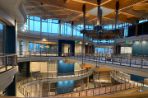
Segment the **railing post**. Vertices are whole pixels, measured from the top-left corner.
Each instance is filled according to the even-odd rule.
[[[120,67],[122,64],[122,55],[119,61],[120,61]]]
[[[131,60],[132,60],[130,56],[130,60],[129,58],[130,62],[129,66],[131,67]]]
[[[112,63],[113,65],[114,58],[112,55]]]
[[[143,68],[143,56],[141,59],[141,68]]]

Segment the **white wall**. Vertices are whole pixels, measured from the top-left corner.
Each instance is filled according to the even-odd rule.
[[[132,54],[132,47],[121,47],[121,54]]]
[[[31,72],[37,72],[38,71],[42,73],[49,72],[57,72],[57,64],[55,63],[41,62],[30,62],[30,68]]]
[[[75,47],[75,53],[77,54],[82,53],[82,45],[80,44],[76,44]],[[84,50],[85,50],[85,49],[84,48]]]

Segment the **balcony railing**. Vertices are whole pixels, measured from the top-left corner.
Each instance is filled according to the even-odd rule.
[[[75,54],[77,55],[73,56],[73,58],[77,59],[81,59],[80,58],[84,60],[93,61],[97,63],[95,64],[100,63],[102,63],[111,64],[123,66],[138,68],[146,68],[147,70],[148,66],[148,58],[146,57],[128,57],[118,56],[110,55],[112,56],[104,55],[96,55],[98,54],[94,55],[83,55],[83,56],[80,54]]]
[[[102,95],[109,94],[121,91],[131,89],[136,87],[138,86],[133,84],[127,83],[123,84],[121,84],[110,86],[103,87],[99,88],[95,88],[82,91],[69,93],[68,94],[64,94],[56,95],[59,97],[77,97],[92,96],[98,96]]]
[[[2,73],[11,69],[16,65],[17,65],[17,58],[16,54],[10,54],[12,55],[8,55],[0,56],[0,73]]]
[[[29,84],[33,82],[37,81],[38,84],[38,81],[47,81],[47,80],[52,83],[53,82],[53,83],[56,82],[55,79],[59,80],[58,81],[62,80],[66,80],[70,79],[75,80],[87,77],[93,73],[93,69],[83,69],[85,70],[75,71],[74,74],[70,73],[65,74],[61,73],[47,73],[36,75],[34,74],[33,73],[31,78],[29,78],[19,81],[21,82],[18,82],[18,90],[26,97],[39,97],[37,96],[33,96],[33,94],[36,93],[32,91],[34,90],[28,89],[29,88],[27,84]],[[53,79],[54,79],[54,81],[52,81]],[[31,86],[30,84],[29,86]]]
[[[96,64],[98,63],[102,63],[111,64],[123,66],[138,68],[146,68],[147,70],[148,66],[148,57],[142,57],[138,56],[140,57],[123,56],[117,55],[119,56],[115,55],[99,54],[83,54],[85,55],[79,54],[75,54],[73,55],[75,56],[71,56],[74,54],[67,53],[62,53],[62,56],[69,57],[73,57],[71,58],[78,59],[92,61],[96,62]],[[22,51],[20,56],[20,54],[18,54],[18,57],[28,57],[26,58],[33,57],[46,57],[53,56],[58,57],[58,53],[57,52],[41,51]]]

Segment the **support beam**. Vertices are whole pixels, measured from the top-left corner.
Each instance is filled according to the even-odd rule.
[[[83,28],[85,32],[86,22],[86,4],[83,4],[82,8],[83,14]],[[84,51],[83,51],[85,47],[84,43],[85,45],[84,41],[85,39],[84,38],[85,36],[83,32],[83,34],[82,47],[82,66],[84,63],[84,59],[83,61],[84,55]]]

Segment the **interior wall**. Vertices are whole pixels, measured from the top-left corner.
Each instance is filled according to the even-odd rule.
[[[64,50],[62,51],[65,53],[69,53],[70,45],[68,44],[64,44],[63,47]]]
[[[85,45],[85,53],[88,54],[93,54],[95,51],[95,49],[93,45]]]
[[[70,46],[70,55],[73,56],[74,56],[75,52],[75,41],[71,40],[58,40],[58,56],[63,56],[62,53],[63,55],[63,51],[62,51],[64,47],[62,46],[65,44],[69,44]]]
[[[57,71],[57,63],[55,62],[51,62],[50,64],[50,60],[49,62],[30,62],[30,68],[31,72],[39,72],[43,73],[48,72],[52,72],[56,73]]]
[[[73,75],[74,73],[74,64],[68,63],[66,63],[62,60],[59,61],[57,67],[58,65],[57,69],[58,71],[58,75]]]
[[[132,55],[137,56],[137,55],[148,56],[148,41],[135,41],[133,44],[132,48],[133,52],[132,50]]]
[[[121,54],[132,54],[132,47],[121,47]]]
[[[113,47],[107,46],[103,46],[105,47],[95,47],[95,53],[98,54],[98,53],[101,54],[106,54],[110,55],[113,54]]]
[[[82,53],[82,45],[80,44],[76,44],[75,47],[75,53],[78,54]]]

